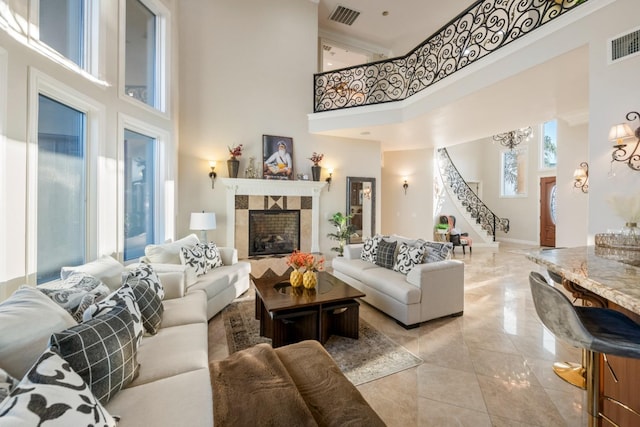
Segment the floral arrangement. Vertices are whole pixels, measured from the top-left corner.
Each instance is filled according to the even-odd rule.
[[[318,166],[319,162],[321,162],[325,154],[313,152],[312,156],[308,159],[311,160],[313,162],[315,166]]]
[[[616,214],[621,218],[627,222],[635,223],[640,222],[640,192],[629,196],[613,195],[609,197],[608,201]]]
[[[244,144],[240,144],[236,146],[232,148],[233,147],[228,146],[228,148],[230,155],[234,158],[242,155],[243,145]]]
[[[293,266],[297,270],[303,268],[307,271],[316,271],[324,269],[324,263],[325,259],[321,256],[318,260],[312,253],[306,253],[296,250],[288,257],[286,262],[288,266]]]

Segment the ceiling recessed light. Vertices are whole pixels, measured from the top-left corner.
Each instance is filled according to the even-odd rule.
[[[368,131],[364,131],[359,134],[365,136],[367,135],[370,135],[370,132]]]
[[[333,64],[329,62],[327,64],[328,66],[332,66]]]
[[[387,11],[383,11],[382,14],[382,16],[388,16],[389,14],[389,12]]]

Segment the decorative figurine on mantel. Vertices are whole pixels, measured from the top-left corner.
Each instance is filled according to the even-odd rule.
[[[257,169],[256,171],[255,160],[256,158],[252,156],[252,157],[249,158],[249,165],[245,170],[245,178],[252,179],[257,179],[259,176]]]

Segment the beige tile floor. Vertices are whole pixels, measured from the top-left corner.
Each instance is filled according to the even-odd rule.
[[[517,252],[522,246],[502,244],[498,253],[476,248],[472,255],[456,253],[455,258],[465,262],[465,308],[463,316],[428,322],[415,329],[405,330],[388,317],[365,303],[361,305],[360,316],[425,361],[421,365],[357,387],[365,398],[389,426],[475,426],[586,426],[585,393],[563,382],[550,370],[554,361],[580,361],[580,351],[557,340],[543,328],[535,312],[528,285],[529,271],[545,271]],[[209,321],[209,350],[211,360],[227,356],[226,338],[220,315]]]

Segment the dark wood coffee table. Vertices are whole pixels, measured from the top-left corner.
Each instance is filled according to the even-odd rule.
[[[260,335],[271,338],[273,348],[308,339],[319,340],[323,345],[332,334],[358,339],[359,325],[359,303],[355,300],[366,295],[327,272],[318,272],[318,283],[315,289],[294,288],[289,285],[289,271],[282,276],[264,276],[260,278],[252,277],[256,290],[256,298],[255,317],[260,320]]]

